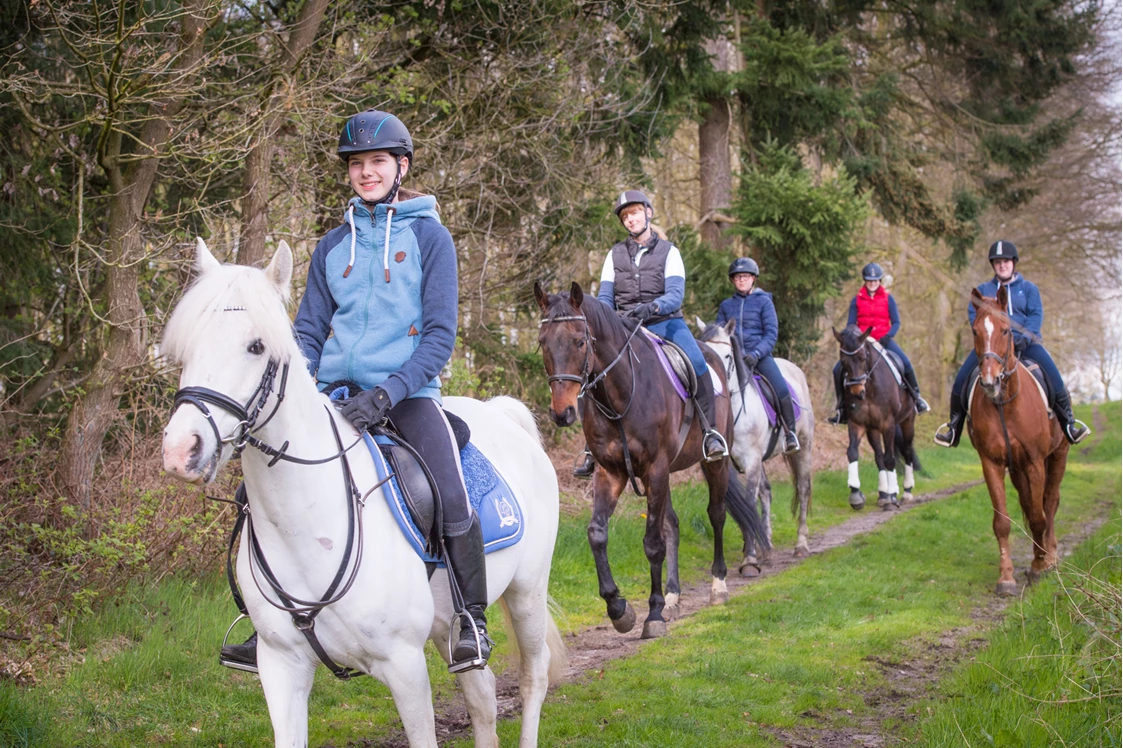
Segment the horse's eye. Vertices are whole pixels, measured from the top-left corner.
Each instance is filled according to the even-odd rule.
[[[248,352],[254,355],[260,355],[265,352],[265,348],[263,343],[259,338],[250,344],[247,349]]]
[[[584,348],[585,346],[585,340],[583,339],[579,339],[576,344],[578,348]]]

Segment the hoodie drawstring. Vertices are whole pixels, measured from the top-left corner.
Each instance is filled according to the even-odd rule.
[[[383,259],[385,282],[390,283],[390,273],[388,261],[389,257],[391,230],[392,215],[395,213],[395,209],[388,206],[386,218],[386,228]]]
[[[352,270],[355,260],[356,238],[356,228],[354,220],[354,204],[348,206],[347,219],[351,228],[350,259],[342,277],[347,278]]]

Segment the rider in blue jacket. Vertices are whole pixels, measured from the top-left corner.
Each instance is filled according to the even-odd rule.
[[[730,264],[728,275],[736,290],[736,294],[720,303],[716,323],[721,326],[731,319],[735,321],[735,326],[745,363],[764,377],[775,394],[779,404],[779,416],[784,432],[784,454],[796,452],[801,448],[796,434],[794,412],[789,388],[772,356],[772,350],[778,338],[778,320],[771,294],[754,287],[759,273],[758,265],[752,258],[742,257]]]
[[[681,310],[685,289],[685,269],[679,249],[652,229],[653,208],[645,193],[635,190],[626,190],[616,200],[615,213],[629,234],[629,238],[612,246],[602,267],[598,299],[619,313],[642,324],[655,334],[674,343],[682,349],[690,361],[696,375],[698,386],[695,400],[703,432],[703,454],[706,461],[717,461],[729,453],[723,436],[715,429],[715,406],[713,384],[702,352],[685,322]],[[576,477],[589,477],[596,465],[586,447],[573,471]]]
[[[1000,240],[991,245],[988,256],[995,273],[993,278],[977,287],[982,296],[996,298],[1000,284],[1006,286],[1008,294],[1008,314],[1012,322],[1015,350],[1019,359],[1027,359],[1037,363],[1044,374],[1054,398],[1053,410],[1069,442],[1076,444],[1091,432],[1085,424],[1074,417],[1069,394],[1058,369],[1042,343],[1041,329],[1043,320],[1043,309],[1039,289],[1015,270],[1019,259],[1017,247],[1011,242]],[[949,421],[938,429],[934,441],[941,446],[953,447],[959,444],[967,405],[965,388],[971,373],[978,364],[977,354],[972,350],[959,370],[952,388]],[[968,303],[969,322],[974,323],[976,312],[975,305]]]
[[[485,667],[492,648],[486,626],[487,588],[483,541],[479,520],[469,502],[460,465],[459,449],[441,403],[439,374],[451,359],[458,322],[457,258],[452,238],[437,216],[435,198],[401,189],[401,181],[413,165],[413,143],[406,126],[394,115],[372,109],[351,116],[340,135],[337,153],[346,166],[355,197],[350,199],[342,224],[328,233],[312,253],[306,288],[294,324],[294,334],[321,389],[347,379],[362,390],[343,403],[341,411],[360,432],[387,420],[422,457],[440,490],[446,558],[464,602],[459,637],[454,644],[449,671],[456,672]],[[223,649],[223,658],[257,661],[252,642]]]

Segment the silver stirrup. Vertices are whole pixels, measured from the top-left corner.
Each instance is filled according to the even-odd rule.
[[[219,659],[221,665],[233,669],[258,674],[258,666],[224,658],[220,655]],[[241,620],[250,618],[245,614],[240,614],[229,626],[224,636],[221,647],[226,647],[228,643],[228,639],[233,629]]]
[[[703,434],[703,460],[707,462],[714,462],[723,459],[729,455],[728,445],[723,436],[716,429],[711,429]],[[711,435],[716,436],[720,443],[722,450],[720,454],[715,456],[709,456],[705,454],[705,442]]]
[[[477,657],[464,661],[448,664],[448,671],[455,674],[475,669],[481,669],[486,667],[488,660],[482,657],[482,645],[480,631],[473,617],[465,611],[459,614],[454,614],[454,618],[467,619],[471,625],[475,641]],[[448,638],[448,650],[450,658],[455,649],[453,638],[453,628],[450,624]],[[459,630],[457,630],[457,636],[459,641]],[[461,628],[465,625],[461,622]]]

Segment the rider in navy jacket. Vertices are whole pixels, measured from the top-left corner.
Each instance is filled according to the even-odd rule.
[[[1007,313],[1012,321],[1015,350],[1019,359],[1025,359],[1037,363],[1044,374],[1053,395],[1053,410],[1069,442],[1075,444],[1091,433],[1086,424],[1074,418],[1069,394],[1058,369],[1042,343],[1041,329],[1044,315],[1039,289],[1015,270],[1019,259],[1017,247],[1011,242],[1000,240],[991,245],[988,256],[996,275],[976,288],[985,297],[996,298],[1000,284],[1007,287],[1008,299]],[[971,373],[978,364],[977,354],[972,349],[958,372],[952,388],[949,421],[938,429],[934,439],[938,445],[951,447],[958,445],[966,412],[966,387]],[[968,318],[973,325],[976,315],[974,304],[968,303]]]
[[[849,308],[847,324],[856,326],[864,330],[872,327],[871,336],[900,359],[902,366],[902,376],[913,397],[917,413],[929,412],[930,407],[921,395],[915,371],[910,360],[895,339],[901,324],[895,299],[882,284],[884,272],[878,263],[869,263],[863,268],[862,275],[864,285],[852,300]],[[847,423],[848,417],[842,407],[844,379],[841,361],[834,364],[833,375],[836,398],[836,411],[828,420],[829,423],[838,424]]]
[[[342,403],[341,411],[360,432],[388,420],[421,457],[440,489],[445,559],[463,599],[458,639],[452,643],[450,672],[485,668],[492,646],[486,627],[487,587],[483,539],[479,519],[468,500],[455,436],[441,405],[439,374],[451,358],[457,327],[458,293],[456,252],[450,232],[440,222],[433,197],[405,191],[400,183],[413,164],[413,141],[404,124],[392,114],[372,109],[351,116],[340,135],[337,154],[346,166],[355,197],[350,200],[343,224],[326,235],[313,252],[306,289],[294,323],[294,334],[322,391],[347,379],[361,390]],[[223,648],[224,664],[256,665],[255,642]]]
[[[745,363],[765,378],[778,399],[780,420],[785,434],[784,454],[792,453],[801,449],[795,430],[794,412],[789,388],[771,354],[778,337],[778,320],[771,294],[754,287],[759,271],[757,263],[751,258],[744,257],[736,259],[729,267],[729,277],[736,289],[736,294],[720,303],[716,322],[719,326],[735,320],[735,333],[738,337]]]

